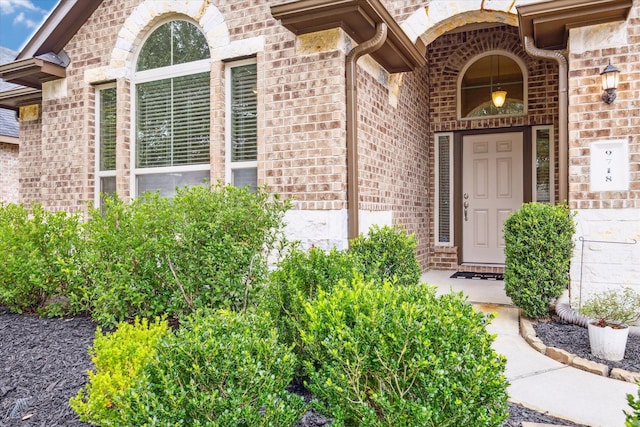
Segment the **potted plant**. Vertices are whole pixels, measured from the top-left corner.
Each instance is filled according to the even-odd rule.
[[[595,294],[587,301],[580,311],[584,315],[589,318],[588,329],[591,351],[594,356],[607,360],[616,361],[623,360],[629,331],[628,325],[640,318],[640,294],[628,287],[621,291],[612,289]]]

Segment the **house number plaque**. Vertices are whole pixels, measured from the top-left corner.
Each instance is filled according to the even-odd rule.
[[[601,141],[592,143],[591,150],[591,177],[590,181],[591,191],[628,191],[629,187],[629,168],[628,145],[627,140],[615,140],[611,141]]]

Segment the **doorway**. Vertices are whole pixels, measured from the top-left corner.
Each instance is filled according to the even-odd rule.
[[[462,211],[462,244],[461,263],[466,264],[505,264],[503,225],[508,216],[522,205],[524,199],[523,132],[506,132],[469,135],[462,136],[462,186],[460,206]]]

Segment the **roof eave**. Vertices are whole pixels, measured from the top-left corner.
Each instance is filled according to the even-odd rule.
[[[388,28],[388,37],[383,46],[370,55],[377,61],[390,73],[411,71],[426,64],[426,47],[419,38],[415,45],[395,20],[378,0],[300,0],[271,7],[271,11],[274,18],[280,20],[283,26],[298,35],[334,28],[340,27],[359,44],[374,37],[377,23],[385,23]]]
[[[523,41],[525,37],[531,38],[537,47],[542,49],[559,50],[566,49],[570,29],[580,27],[618,21],[627,19],[634,0],[553,0],[543,2],[517,6],[520,36]]]
[[[18,111],[21,106],[40,103],[42,99],[42,92],[37,89],[29,87],[22,87],[20,88],[14,89],[7,91],[0,92],[0,107],[16,111]]]
[[[52,52],[57,54],[62,51],[65,46],[102,2],[102,0],[60,0],[54,9],[27,42],[15,59],[18,60],[31,58],[45,53]]]
[[[17,61],[2,65],[0,65],[0,78],[7,82],[29,87],[37,89],[41,89],[43,82],[54,80],[66,77],[66,69],[60,65],[49,62],[40,58],[31,58]]]

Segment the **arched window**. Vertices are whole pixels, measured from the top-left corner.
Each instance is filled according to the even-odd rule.
[[[520,64],[512,57],[497,53],[488,53],[480,56],[464,69],[459,88],[459,109],[461,118],[477,118],[489,116],[508,115],[517,115],[525,113],[526,99],[526,87],[524,75]]]
[[[200,185],[209,181],[210,169],[210,50],[204,35],[194,24],[180,19],[161,24],[149,36],[142,47],[138,56],[135,77],[135,160],[133,177],[137,195],[147,191],[159,191],[164,197],[173,195],[176,187],[187,185]]]

